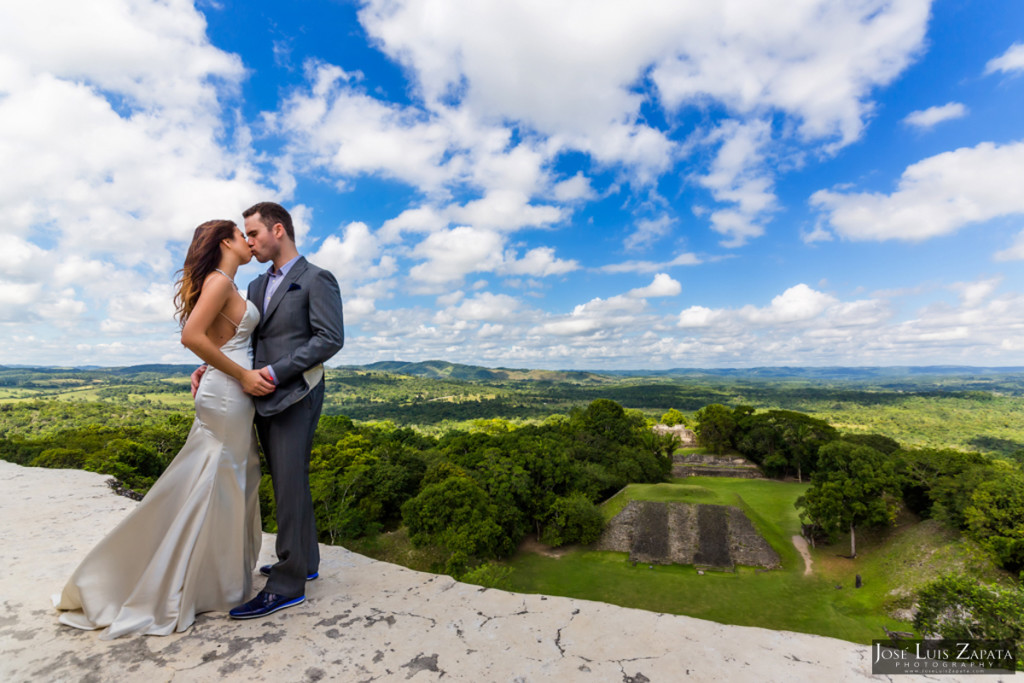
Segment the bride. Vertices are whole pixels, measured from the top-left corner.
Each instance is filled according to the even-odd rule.
[[[184,446],[139,505],[86,556],[55,601],[62,623],[82,629],[105,629],[101,638],[110,639],[132,633],[163,635],[188,629],[200,612],[226,610],[247,598],[261,542],[258,490],[260,471],[253,426],[253,403],[249,395],[266,395],[275,388],[251,367],[250,336],[259,319],[258,307],[238,293],[233,280],[238,267],[252,260],[251,250],[239,228],[231,221],[216,220],[197,226],[182,270],[175,298],[184,344],[210,366],[195,393],[195,419]]]

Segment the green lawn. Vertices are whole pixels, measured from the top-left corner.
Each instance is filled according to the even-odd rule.
[[[107,401],[112,405],[122,406],[143,401],[150,401],[160,407],[175,409],[188,409],[194,404],[189,387],[190,379],[186,377],[160,380],[160,384],[173,386],[177,391],[147,391],[147,384],[136,384],[121,386],[110,384],[102,385],[97,383],[83,384],[75,384],[53,380],[52,386],[27,388],[15,387],[0,387],[0,404],[42,400],[46,401],[53,400],[72,402],[80,401],[91,402]]]
[[[736,574],[708,572],[700,576],[692,567],[631,565],[624,553],[580,551],[556,559],[534,554],[524,554],[509,561],[513,569],[509,589],[516,591],[581,598],[661,612],[686,615],[724,623],[821,634],[864,643],[883,636],[882,623],[892,629],[906,630],[909,626],[880,616],[874,605],[879,596],[864,589],[856,590],[849,586],[837,591],[830,581],[820,576],[805,577],[794,571],[759,572],[743,567]]]
[[[509,590],[589,599],[660,612],[687,615],[720,622],[818,634],[864,643],[884,636],[883,628],[912,631],[910,624],[887,616],[887,606],[897,601],[902,588],[919,584],[945,569],[960,567],[977,561],[963,541],[935,524],[906,518],[896,530],[858,534],[859,557],[848,559],[848,537],[812,551],[814,573],[805,577],[803,561],[790,538],[799,533],[799,520],[793,504],[808,485],[775,481],[706,477],[695,477],[657,485],[631,485],[604,504],[607,517],[613,516],[631,499],[735,505],[742,508],[782,558],[782,570],[765,571],[741,566],[736,573],[708,572],[700,576],[692,566],[632,566],[626,553],[600,552],[578,547],[557,558],[528,552],[520,552],[506,563],[513,568]],[[863,588],[854,588],[855,574],[863,576]]]

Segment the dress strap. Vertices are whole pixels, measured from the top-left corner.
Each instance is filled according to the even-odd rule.
[[[238,328],[240,324],[240,322],[236,323],[222,311],[222,312],[218,313],[227,320],[234,326],[236,331],[237,331]]]

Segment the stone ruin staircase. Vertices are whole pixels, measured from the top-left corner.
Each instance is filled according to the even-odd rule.
[[[677,478],[700,476],[731,477],[749,479],[761,479],[765,478],[759,467],[745,458],[737,455],[689,454],[676,453],[673,457],[673,463],[671,476]]]
[[[762,567],[768,569],[782,566],[778,554],[758,532],[744,512],[739,507],[675,502],[669,503],[633,500],[609,523],[597,545],[597,549],[629,553],[629,560],[635,563],[693,565],[699,569],[734,571],[737,565]]]

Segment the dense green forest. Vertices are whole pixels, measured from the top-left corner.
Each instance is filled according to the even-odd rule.
[[[481,583],[495,583],[503,570],[493,563],[511,555],[528,534],[551,548],[597,540],[605,524],[599,504],[629,484],[667,482],[678,442],[649,428],[663,417],[692,427],[707,452],[743,454],[771,477],[810,483],[795,503],[810,532],[830,541],[848,533],[851,557],[857,556],[857,532],[890,526],[901,512],[933,520],[970,539],[1011,576],[1024,576],[1024,430],[1018,418],[1024,405],[1024,373],[956,368],[898,372],[890,369],[703,371],[621,374],[490,369],[431,362],[329,369],[327,399],[315,441],[310,478],[322,542],[365,544],[382,532],[400,531],[421,565]],[[192,421],[188,379],[191,366],[149,366],[109,369],[0,368],[0,458],[30,466],[85,469],[112,475],[125,487],[144,494],[181,447]],[[932,630],[943,609],[991,599],[946,578],[923,591]],[[274,504],[267,476],[260,487],[265,529],[274,531]],[[999,599],[1013,605],[1020,588]]]
[[[443,430],[474,419],[501,418],[515,422],[539,421],[605,397],[654,419],[673,407],[691,418],[696,411],[709,404],[798,411],[823,420],[845,433],[881,433],[905,445],[974,451],[1006,457],[1024,450],[1024,428],[1018,419],[1024,406],[1024,369],[934,368],[781,368],[737,370],[687,370],[626,374],[489,369],[434,361],[421,363],[379,363],[372,366],[330,369],[324,415],[344,415],[356,421],[386,420],[421,430]],[[109,369],[0,368],[0,404],[45,400],[106,403],[129,421],[162,413],[189,411],[188,375],[193,366],[148,365]],[[0,418],[0,428],[15,433],[32,433],[46,427],[48,416],[27,423]]]

